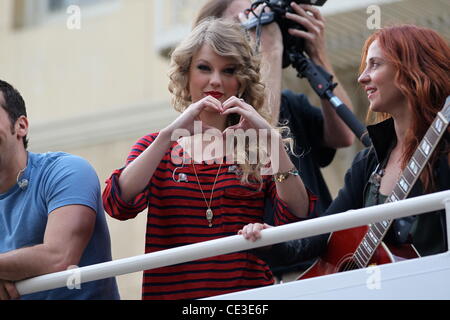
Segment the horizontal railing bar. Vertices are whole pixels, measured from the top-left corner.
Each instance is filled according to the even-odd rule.
[[[450,201],[450,190],[439,192],[404,200],[327,216],[303,221],[267,229],[261,232],[261,239],[254,242],[245,240],[243,236],[237,235],[193,244],[142,255],[126,258],[40,276],[21,281],[16,283],[17,290],[22,295],[58,288],[66,286],[69,280],[73,278],[75,271],[81,283],[107,278],[130,273],[157,268],[240,251],[247,250],[278,243],[346,229],[377,222],[387,219],[393,219],[444,209],[446,201]]]

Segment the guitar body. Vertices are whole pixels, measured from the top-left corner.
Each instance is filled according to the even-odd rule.
[[[358,269],[358,266],[354,263],[352,258],[354,253],[369,229],[368,226],[354,228],[335,232],[331,234],[326,253],[319,258],[315,263],[298,278],[299,280],[351,270]],[[387,246],[383,241],[377,248],[368,265],[377,265],[415,258],[420,256],[412,245],[407,244],[399,246]]]

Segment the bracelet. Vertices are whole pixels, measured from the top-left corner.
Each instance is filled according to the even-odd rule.
[[[273,175],[273,181],[278,182],[282,182],[286,179],[291,175],[295,176],[299,176],[299,172],[295,167],[286,172],[283,172],[277,173]]]

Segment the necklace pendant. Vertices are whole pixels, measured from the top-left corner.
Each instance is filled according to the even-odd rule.
[[[209,226],[210,227],[212,227],[213,212],[212,211],[209,207],[206,211],[206,219],[208,220]]]

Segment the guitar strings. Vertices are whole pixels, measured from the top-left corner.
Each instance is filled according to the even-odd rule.
[[[359,268],[354,259],[354,255],[353,255],[350,262],[346,264],[345,269],[344,267],[343,272],[352,270],[359,269]]]

